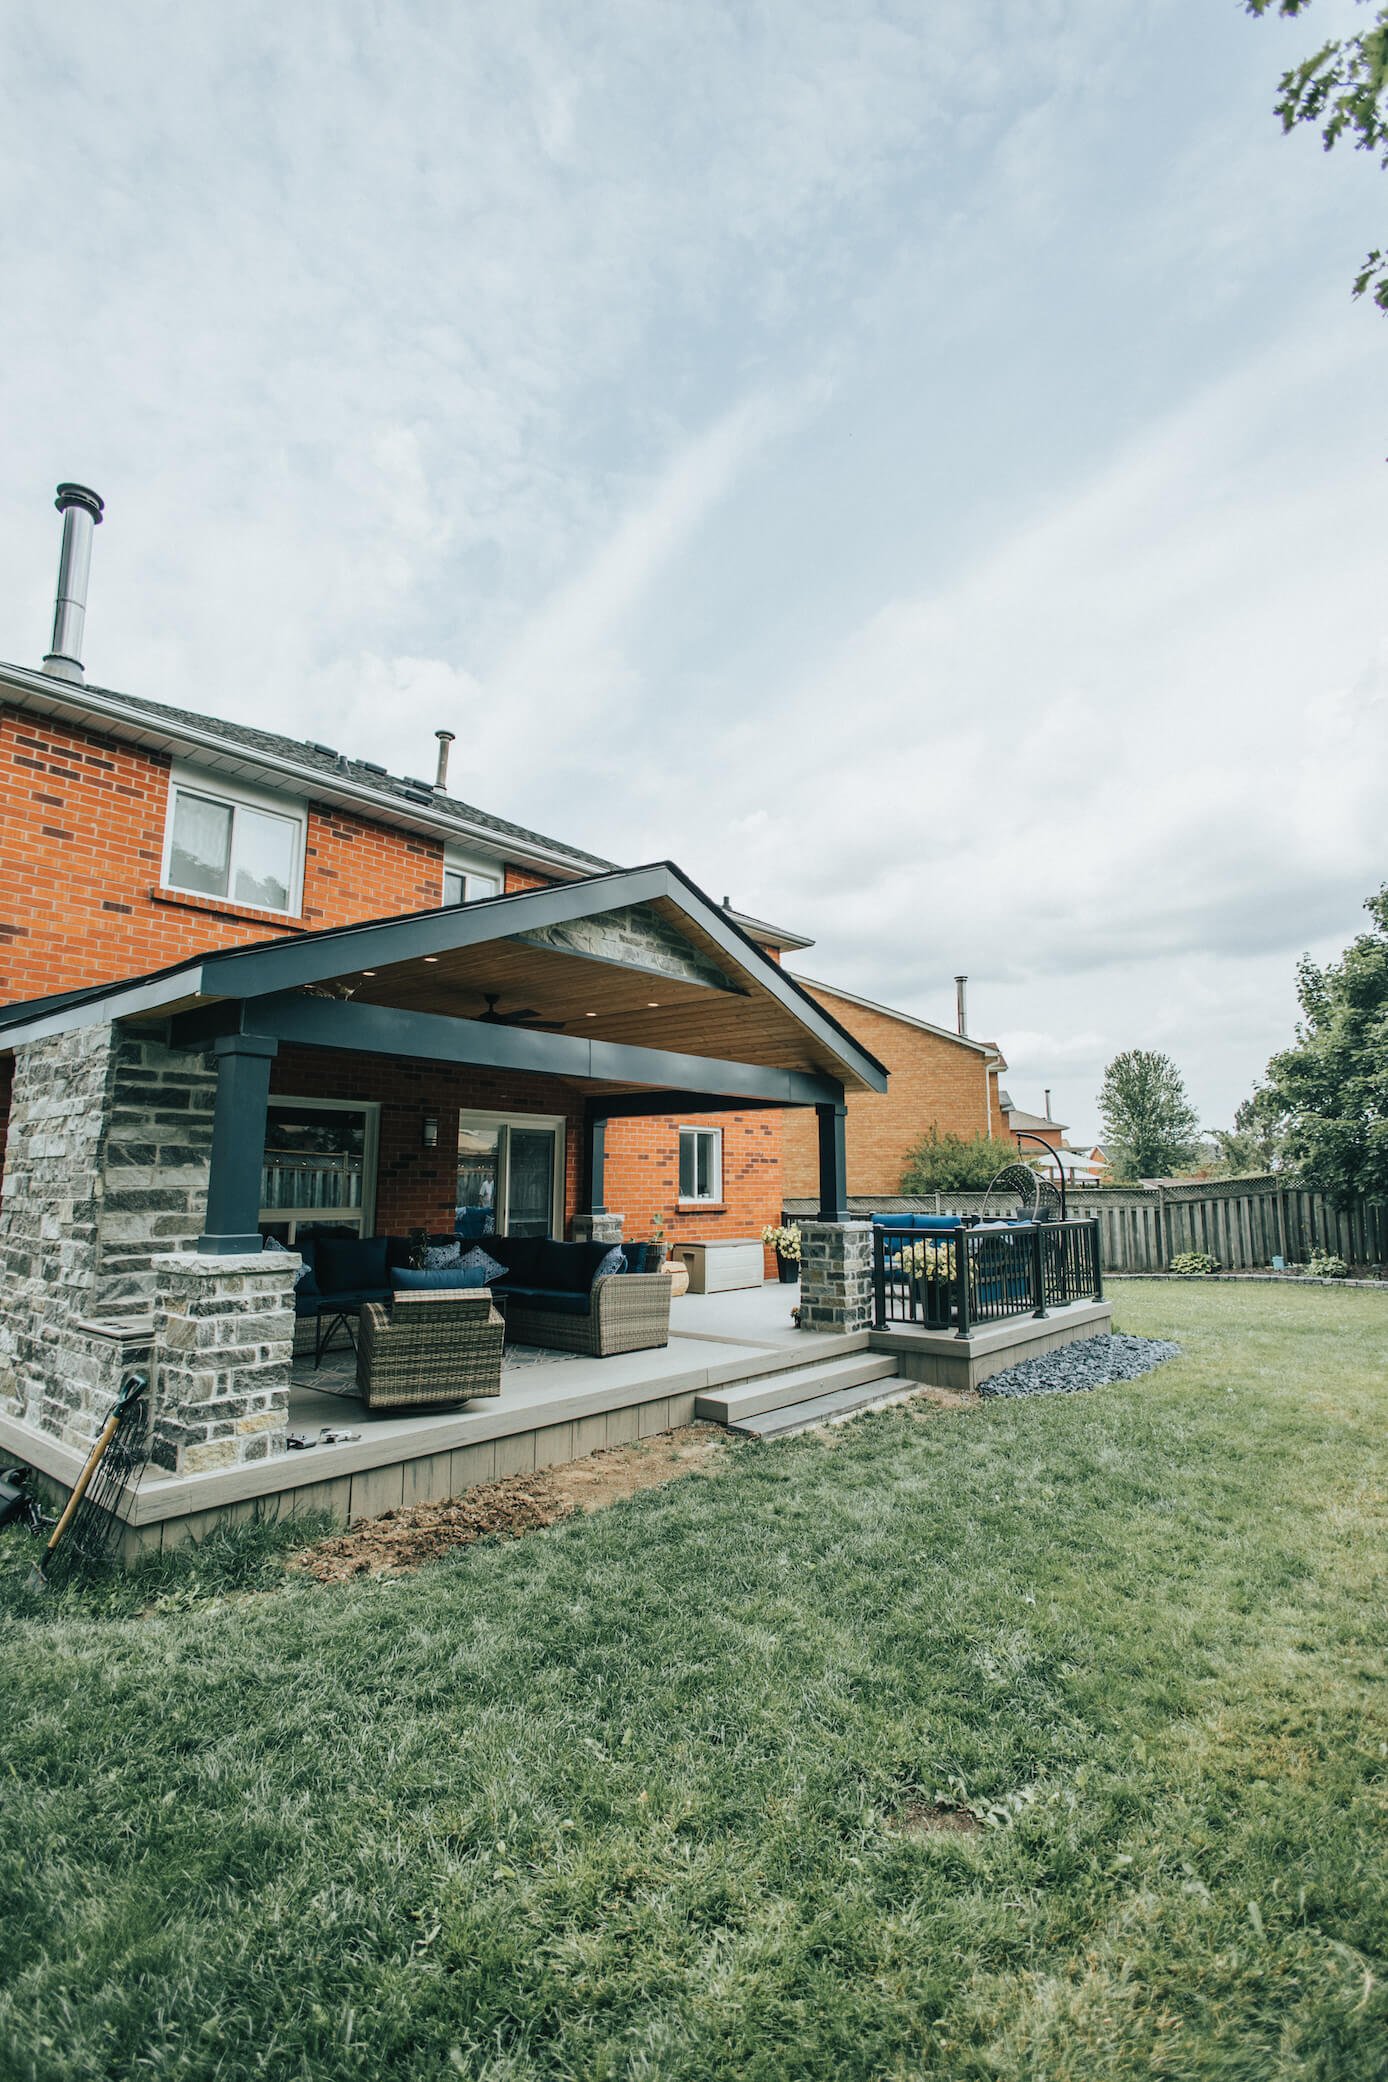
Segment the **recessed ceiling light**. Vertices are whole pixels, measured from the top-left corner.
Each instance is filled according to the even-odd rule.
[[[423,957],[423,960],[427,963],[436,963],[439,958],[437,957]]]
[[[596,1012],[592,1011],[587,1011],[584,1016],[588,1018],[595,1018],[598,1016]]]
[[[374,977],[377,972],[368,970],[360,972],[363,977]]]
[[[658,1009],[660,1001],[648,1001],[647,1009]]]

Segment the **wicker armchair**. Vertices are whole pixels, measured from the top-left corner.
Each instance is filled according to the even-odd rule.
[[[397,1294],[389,1313],[380,1303],[363,1303],[360,1313],[357,1347],[357,1394],[369,1409],[403,1409],[445,1405],[500,1394],[504,1328],[487,1289],[440,1289]]]
[[[669,1321],[672,1285],[669,1275],[661,1272],[650,1274],[623,1274],[598,1281],[591,1293],[586,1314],[549,1311],[514,1295],[507,1303],[507,1338],[515,1343],[600,1357],[665,1346],[669,1340]]]

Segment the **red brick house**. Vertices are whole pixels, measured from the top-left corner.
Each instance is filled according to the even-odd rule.
[[[79,657],[81,611],[67,594],[68,538],[101,517],[87,494],[67,500],[59,623],[44,670],[0,665],[0,1006],[141,976],[198,955],[604,875],[613,864],[468,805],[446,789],[449,734],[442,731],[434,780],[397,775],[324,744],[305,742],[88,684]],[[511,1221],[567,1233],[580,1201],[583,1103],[557,1104],[554,1086],[481,1071],[403,1075],[399,1066],[283,1048],[273,1066],[264,1221],[287,1235],[315,1211],[392,1230],[438,1222],[458,1191],[487,1199]],[[781,1111],[758,1110],[612,1119],[606,1125],[606,1206],[624,1215],[628,1236],[748,1236],[779,1220],[783,1196]],[[476,991],[456,1008],[463,1016],[536,1026],[559,1009],[507,995],[499,968],[494,992]],[[809,941],[727,910],[726,915],[772,958]],[[0,1134],[6,1114],[11,1061],[0,1057]]]

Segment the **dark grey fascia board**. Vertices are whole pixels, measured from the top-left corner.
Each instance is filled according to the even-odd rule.
[[[239,1030],[286,1042],[352,1052],[465,1064],[586,1081],[647,1085],[663,1093],[684,1091],[716,1094],[732,1102],[745,1098],[792,1106],[842,1102],[842,1086],[832,1078],[777,1067],[677,1054],[666,1051],[341,1000],[321,999],[290,992],[255,1000],[227,1013]]]
[[[421,804],[415,806],[398,796],[220,736],[214,729],[203,731],[132,707],[115,692],[85,683],[64,682],[41,672],[0,662],[0,694],[8,684],[26,707],[133,734],[141,740],[162,738],[275,778],[304,794],[352,808],[375,820],[483,851],[569,877],[585,877],[593,871],[593,859],[580,851],[548,846]]]
[[[55,1035],[108,1022],[151,1015],[186,998],[201,996],[201,970],[195,965],[164,976],[140,980],[125,987],[112,984],[75,1003],[57,1003],[45,1011],[48,1000],[35,1000],[36,1011],[21,1023],[0,1030],[0,1053]]]

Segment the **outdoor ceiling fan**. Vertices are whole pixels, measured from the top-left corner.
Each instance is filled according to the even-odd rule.
[[[555,1031],[563,1029],[565,1022],[561,1020],[546,1020],[536,1008],[520,1008],[502,1013],[497,1008],[501,993],[482,992],[487,1010],[476,1016],[479,1023],[498,1024],[517,1027],[526,1026]]]

